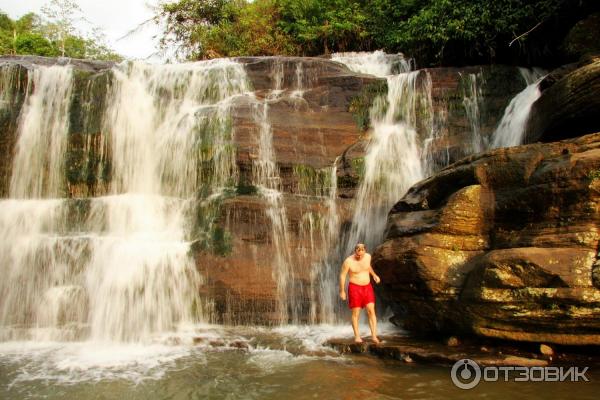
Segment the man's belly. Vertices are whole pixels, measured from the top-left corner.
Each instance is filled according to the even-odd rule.
[[[363,274],[351,276],[349,280],[350,282],[355,284],[358,285],[366,285],[370,283],[370,278],[368,273],[363,275]]]

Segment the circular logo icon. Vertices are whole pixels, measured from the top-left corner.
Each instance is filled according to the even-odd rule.
[[[451,370],[451,378],[454,385],[461,389],[471,389],[478,385],[481,379],[481,370],[478,364],[474,361],[470,359],[461,359],[454,364]]]

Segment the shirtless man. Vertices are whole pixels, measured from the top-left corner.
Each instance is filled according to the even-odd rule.
[[[377,344],[380,342],[377,336],[377,321],[375,311],[375,298],[373,288],[370,282],[370,276],[373,276],[375,283],[379,283],[380,279],[374,272],[371,266],[371,255],[366,252],[365,244],[360,243],[355,246],[355,250],[354,254],[346,258],[342,266],[339,281],[339,294],[342,300],[346,300],[345,284],[346,276],[349,273],[348,300],[348,304],[352,312],[351,320],[354,333],[354,339],[356,343],[363,343],[359,330],[358,323],[361,309],[366,306],[371,333],[373,342]]]

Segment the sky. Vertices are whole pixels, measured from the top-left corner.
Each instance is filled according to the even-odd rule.
[[[154,15],[150,7],[158,4],[159,0],[75,0],[79,5],[85,18],[103,31],[106,36],[106,44],[121,55],[131,59],[145,59],[157,61],[159,57],[148,58],[158,51],[158,40],[152,37],[160,34],[160,28],[152,23],[147,24],[141,29],[135,33],[122,38],[126,34]],[[41,7],[49,3],[49,0],[0,0],[0,10],[6,13],[13,19],[17,19],[27,13],[32,12],[42,16]],[[82,22],[80,29],[84,30],[89,24]]]

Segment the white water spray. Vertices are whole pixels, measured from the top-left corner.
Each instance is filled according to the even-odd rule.
[[[50,67],[41,67],[28,71],[28,93],[20,119],[18,130],[18,138],[15,157],[13,163],[13,172],[10,185],[10,197],[15,198],[41,198],[62,197],[63,181],[63,166],[69,126],[69,112],[73,82],[73,71],[71,67],[54,66]]]
[[[108,97],[110,106],[106,112],[104,153],[110,153],[112,164],[110,196],[76,200],[34,200],[39,197],[62,197],[63,157],[69,107],[71,70],[67,67],[36,68],[31,79],[35,83],[24,108],[11,184],[11,199],[3,201],[0,213],[0,233],[3,239],[0,267],[5,278],[0,284],[0,293],[4,299],[0,313],[1,339],[124,341],[146,343],[157,335],[205,318],[211,304],[203,304],[198,295],[202,280],[189,253],[191,240],[198,240],[189,221],[198,213],[196,197],[201,187],[210,187],[214,197],[237,180],[229,108],[237,96],[247,95],[249,88],[243,67],[229,60],[193,64],[150,66],[137,63],[121,64],[113,70],[114,76]],[[47,144],[53,151],[38,151],[48,140],[58,142]],[[31,173],[23,170],[25,164],[33,165]]]
[[[539,69],[529,70],[520,67],[521,74],[526,82],[527,87],[513,98],[505,110],[504,114],[493,135],[491,147],[493,148],[517,146],[522,144],[526,125],[532,105],[540,96],[539,83],[545,72]]]
[[[347,66],[352,71],[382,77],[409,71],[411,70],[411,61],[404,58],[403,54],[387,54],[380,50],[373,52],[355,52],[335,53],[331,55],[331,59]]]
[[[463,102],[466,112],[467,118],[471,126],[471,140],[469,152],[471,154],[482,152],[487,146],[486,142],[481,132],[481,108],[483,103],[482,88],[485,82],[481,73],[471,73],[462,79],[465,84]]]

